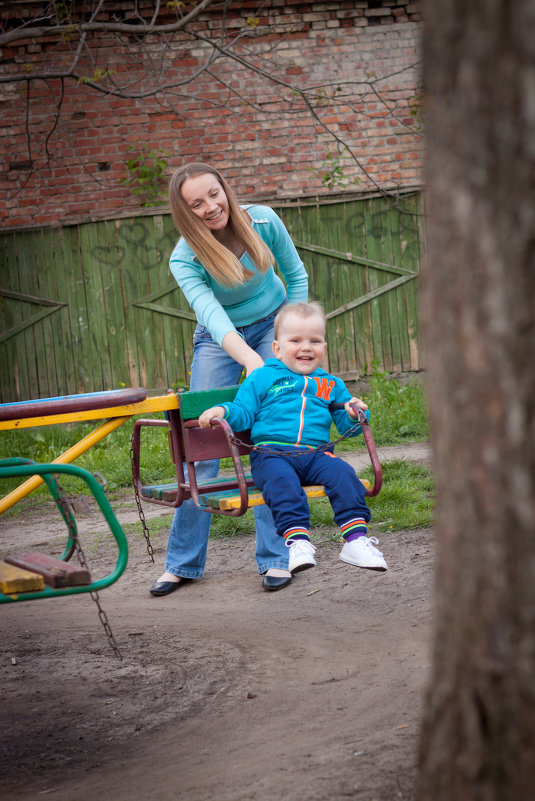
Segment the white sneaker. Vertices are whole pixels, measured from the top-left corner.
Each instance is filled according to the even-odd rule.
[[[374,544],[378,544],[378,538],[362,536],[349,542],[345,542],[339,557],[342,561],[362,568],[366,568],[379,571],[387,571],[387,564],[381,552],[376,548]]]
[[[310,541],[302,539],[297,539],[289,544],[289,564],[288,569],[293,574],[315,566],[316,562],[314,556],[315,547]]]

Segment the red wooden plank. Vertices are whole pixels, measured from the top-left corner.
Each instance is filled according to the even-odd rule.
[[[184,457],[185,461],[190,462],[200,461],[210,459],[229,457],[230,453],[227,440],[223,431],[220,427],[207,429],[207,428],[194,427],[186,423],[183,428],[184,444]],[[241,441],[250,442],[249,436],[249,432],[238,432],[234,435]],[[248,455],[251,447],[239,446],[238,450],[241,455]]]
[[[91,579],[89,571],[81,566],[61,561],[42,553],[35,552],[20,554],[16,554],[5,557],[5,561],[35,573],[42,575],[46,584],[54,588],[60,587],[86,585],[90,583]]]
[[[141,402],[147,398],[147,390],[139,388],[129,388],[121,390],[114,390],[76,395],[63,396],[10,403],[0,405],[0,420],[10,420],[57,414],[64,414],[72,412],[95,410]]]

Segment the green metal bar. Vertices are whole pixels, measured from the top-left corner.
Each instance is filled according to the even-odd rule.
[[[60,500],[60,494],[57,482],[53,476],[44,475],[43,480],[50,492],[67,526],[68,533],[68,537],[64,552],[59,558],[62,561],[68,561],[71,557],[73,553],[75,544],[71,532],[72,525],[76,537],[77,535],[77,525],[74,517],[69,521]],[[18,457],[13,457],[4,460],[0,460],[0,467],[7,467],[15,465],[35,465],[36,463],[31,460]]]
[[[128,558],[128,544],[124,533],[98,481],[86,470],[76,465],[70,464],[43,464],[5,465],[6,460],[0,460],[0,478],[29,476],[37,474],[42,475],[44,480],[48,474],[66,474],[75,476],[85,481],[88,485],[99,507],[109,526],[118,547],[118,554],[115,567],[111,573],[101,579],[92,582],[88,585],[56,589],[48,587],[41,591],[9,595],[0,595],[0,603],[5,603],[63,596],[97,591],[113,584],[122,574],[125,570]]]

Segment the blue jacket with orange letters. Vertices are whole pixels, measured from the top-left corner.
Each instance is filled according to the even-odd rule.
[[[250,430],[253,444],[276,444],[316,447],[329,442],[331,425],[333,420],[340,435],[346,435],[353,427],[352,437],[361,433],[361,429],[344,409],[331,409],[332,403],[345,403],[352,397],[342,380],[319,368],[307,375],[299,374],[289,369],[279,359],[271,358],[248,376],[240,387],[234,401],[220,404],[225,410],[225,418],[236,432]]]

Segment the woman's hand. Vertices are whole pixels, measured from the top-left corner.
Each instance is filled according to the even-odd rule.
[[[210,408],[206,410],[200,415],[199,420],[199,424],[201,428],[210,428],[211,423],[210,421],[214,418],[223,418],[225,414],[225,409],[221,406],[216,406]]]
[[[254,370],[264,365],[263,359],[251,348],[246,343],[237,332],[232,331],[227,333],[223,339],[222,344],[223,349],[237,362],[243,365],[246,371],[247,376]]]
[[[246,372],[246,376],[250,375],[254,370],[264,365],[264,361],[256,352],[251,349],[249,349],[251,353],[244,365]]]
[[[366,411],[369,407],[363,401],[356,397],[352,397],[349,401],[345,403],[345,409],[347,413],[351,418],[356,419],[358,416],[358,411],[352,408],[352,404],[358,406],[362,411]]]

